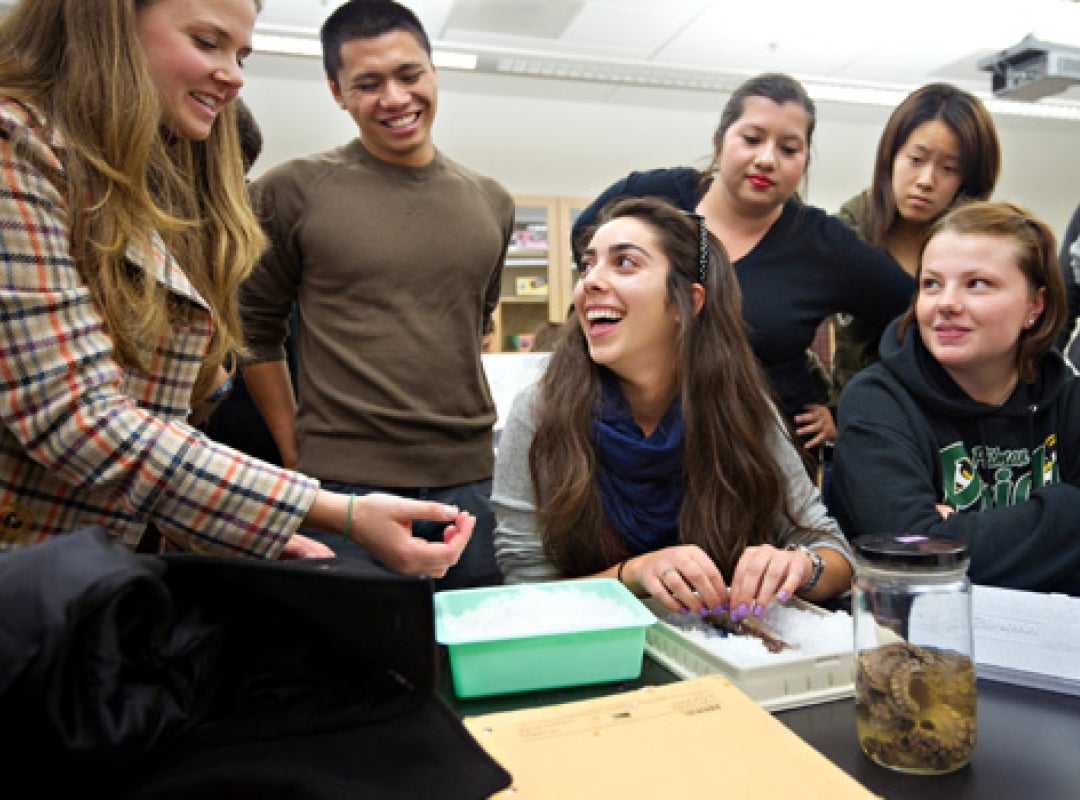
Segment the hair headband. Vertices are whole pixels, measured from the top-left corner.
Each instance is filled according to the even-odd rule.
[[[693,212],[684,212],[686,216],[693,220],[697,223],[699,235],[699,282],[704,286],[708,275],[709,249],[709,235],[706,220],[704,216]]]

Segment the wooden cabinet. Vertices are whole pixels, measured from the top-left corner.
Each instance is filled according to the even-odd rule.
[[[561,322],[565,318],[572,299],[574,272],[570,242],[573,222],[592,199],[549,196],[515,196],[516,208],[514,233],[509,246],[503,274],[501,298],[494,314],[495,327],[490,350],[496,352],[531,350],[531,338],[546,321]]]

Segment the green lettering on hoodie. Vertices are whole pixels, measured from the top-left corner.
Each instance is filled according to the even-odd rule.
[[[1006,450],[996,447],[975,446],[969,451],[963,442],[955,442],[940,449],[939,454],[943,486],[942,495],[945,503],[957,510],[966,510],[978,502],[982,510],[1014,505],[1027,501],[1033,488],[1051,485],[1060,481],[1055,435],[1051,434],[1032,454],[1027,448]],[[983,478],[983,474],[993,482],[988,484]]]

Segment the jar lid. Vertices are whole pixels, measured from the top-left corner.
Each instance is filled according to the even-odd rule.
[[[967,543],[957,539],[914,534],[908,535],[883,534],[857,537],[852,543],[857,556],[876,565],[899,567],[944,568],[957,568],[966,566],[969,556]]]

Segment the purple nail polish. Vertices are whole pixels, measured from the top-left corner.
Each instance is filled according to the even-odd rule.
[[[747,604],[743,603],[739,605],[736,613],[738,613],[740,619],[745,618],[748,614],[749,610]]]
[[[753,609],[752,612],[755,617],[761,617],[766,609],[761,605],[755,602],[753,605]]]
[[[702,606],[699,610],[700,616],[704,617],[710,615],[710,609],[706,606]]]
[[[790,594],[785,590],[780,590],[777,595],[778,599],[783,602],[790,598]]]
[[[728,612],[728,603],[723,603],[713,608],[713,613],[718,615]]]

